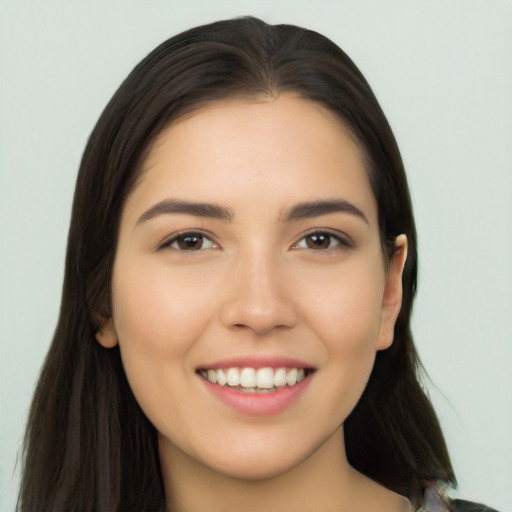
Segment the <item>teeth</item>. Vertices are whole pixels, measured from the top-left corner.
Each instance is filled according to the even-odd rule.
[[[230,386],[234,387],[239,385],[240,383],[240,373],[238,369],[236,368],[230,368],[227,373],[227,384]]]
[[[274,391],[278,388],[286,386],[292,386],[301,381],[306,377],[306,372],[304,368],[280,368],[274,369],[270,367],[265,367],[256,369],[248,367],[240,368],[233,367],[225,369],[217,369],[199,370],[201,376],[210,382],[222,386],[226,385],[247,392],[256,392],[257,390]]]
[[[292,386],[296,384],[297,379],[297,375],[298,371],[296,368],[292,368],[286,375],[286,382],[288,386]]]
[[[240,376],[240,385],[245,388],[253,388],[255,387],[257,383],[257,379],[255,370],[252,368],[244,368],[241,373]]]
[[[274,386],[278,387],[282,387],[286,385],[286,369],[284,368],[280,368],[274,372]]]
[[[216,380],[219,385],[223,386],[227,384],[227,378],[225,373],[222,369],[218,369],[216,373]]]
[[[259,368],[256,373],[256,383],[258,388],[269,389],[274,387],[273,376],[273,372],[272,368]]]

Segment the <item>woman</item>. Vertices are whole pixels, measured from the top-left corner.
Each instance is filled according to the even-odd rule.
[[[443,499],[436,487],[456,483],[438,420],[416,377],[418,362],[409,327],[417,265],[415,228],[405,175],[393,134],[368,84],[348,57],[330,41],[316,33],[289,26],[270,26],[248,17],[189,30],[160,45],[134,69],[106,107],[86,147],[76,186],[59,323],[34,398],[27,429],[26,460],[20,496],[20,510],[262,510],[406,510],[463,507]]]

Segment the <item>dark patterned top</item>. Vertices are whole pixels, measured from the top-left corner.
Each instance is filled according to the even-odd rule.
[[[441,490],[436,487],[430,487],[424,491],[422,505],[417,512],[497,512],[497,511],[484,505],[459,499],[451,500],[445,497]]]

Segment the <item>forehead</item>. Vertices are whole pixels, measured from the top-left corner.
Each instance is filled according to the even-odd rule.
[[[284,203],[339,196],[367,204],[368,216],[376,215],[376,209],[367,174],[363,154],[351,133],[336,115],[321,105],[290,94],[281,94],[275,99],[231,99],[216,102],[178,119],[162,131],[153,144],[142,166],[140,178],[127,206],[136,199],[143,207],[169,196],[187,200],[218,201],[234,207],[251,203],[262,208],[268,205],[287,207]]]

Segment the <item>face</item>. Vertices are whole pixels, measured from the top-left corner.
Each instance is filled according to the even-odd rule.
[[[158,137],[143,167],[142,175],[123,209],[113,275],[113,314],[97,337],[105,347],[119,343],[124,368],[135,397],[158,432],[161,452],[185,458],[219,473],[249,479],[274,476],[297,466],[332,438],[341,436],[340,428],[362,394],[373,365],[376,351],[389,347],[401,298],[400,276],[405,256],[405,241],[399,236],[396,256],[385,265],[379,236],[376,206],[359,147],[336,117],[315,103],[284,94],[271,101],[235,99],[214,104],[172,124]]]

